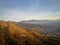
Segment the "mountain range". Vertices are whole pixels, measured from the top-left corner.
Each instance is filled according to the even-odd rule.
[[[60,26],[60,20],[28,20],[26,21],[21,21],[19,22],[25,23],[36,24],[44,25],[49,26]]]
[[[47,34],[52,34],[56,35],[56,34],[60,35],[60,20],[27,20],[29,21],[25,21],[17,22],[18,25],[26,28],[27,29],[34,29],[42,33],[46,34],[49,33]]]

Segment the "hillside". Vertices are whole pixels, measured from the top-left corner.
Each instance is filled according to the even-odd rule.
[[[13,22],[9,21],[0,21],[0,45],[60,45],[60,43],[58,42],[60,42],[59,38],[55,37],[49,37],[45,35],[41,34],[37,31],[33,30],[27,30],[23,27],[19,26],[16,26],[18,25]]]

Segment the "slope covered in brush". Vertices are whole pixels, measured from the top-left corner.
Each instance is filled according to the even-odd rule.
[[[0,45],[60,45],[59,41],[60,43],[59,38],[53,37],[49,37],[45,35],[41,34],[38,32],[34,30],[26,30],[25,28],[18,26],[14,23],[10,21],[0,21]]]
[[[1,33],[0,38],[1,42],[0,40],[0,45],[34,45],[41,44],[42,45],[42,43],[35,39],[35,37],[24,29],[24,28],[16,26],[13,22],[10,22],[0,21],[0,35]]]

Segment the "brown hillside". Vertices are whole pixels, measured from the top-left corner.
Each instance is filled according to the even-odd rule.
[[[10,22],[0,21],[0,29],[1,39],[0,37],[2,44],[3,45],[6,43],[9,43],[5,40],[8,39],[13,40],[16,44],[16,42],[21,45],[25,45],[25,43],[29,44],[35,44],[35,45],[39,44],[40,45],[41,44],[42,45],[42,43],[35,39],[35,37],[24,29],[24,28],[16,26],[13,22]],[[11,41],[10,43],[12,43]],[[2,40],[3,40],[3,41],[2,42]],[[18,40],[19,40],[19,41],[18,42]],[[20,44],[20,42],[21,42],[21,43]],[[27,42],[28,42],[29,43],[27,43]]]
[[[0,45],[60,45],[59,41],[60,43],[59,38],[53,37],[49,37],[45,35],[41,34],[38,32],[34,30],[26,30],[25,28],[17,26],[14,22],[8,21],[0,21]]]
[[[48,38],[49,37],[43,34],[40,34],[38,31],[34,30],[28,30],[28,32],[29,32],[36,37],[40,39],[44,39],[43,38],[47,40]]]

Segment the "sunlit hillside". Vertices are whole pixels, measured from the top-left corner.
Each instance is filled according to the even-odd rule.
[[[41,34],[37,31],[33,30],[35,29],[29,30],[27,30],[23,27],[17,26],[17,24],[11,21],[0,21],[0,45],[60,45],[60,38],[56,37],[52,37],[42,34]]]

